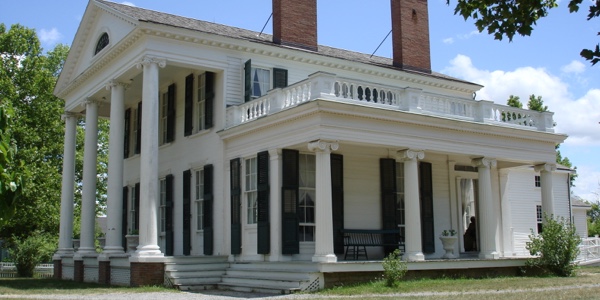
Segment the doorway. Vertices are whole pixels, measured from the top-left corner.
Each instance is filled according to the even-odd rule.
[[[479,234],[479,220],[478,207],[479,203],[478,186],[478,180],[473,178],[457,178],[457,186],[460,215],[460,231],[459,238],[462,240],[460,248],[462,253],[478,253],[480,248],[479,241],[480,241]]]

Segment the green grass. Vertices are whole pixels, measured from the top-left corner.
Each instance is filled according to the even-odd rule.
[[[0,278],[0,295],[18,295],[41,294],[95,294],[118,293],[136,293],[159,292],[177,292],[177,290],[169,289],[159,286],[150,286],[133,288],[129,287],[113,287],[92,283],[82,283],[66,280],[27,278]]]
[[[352,296],[363,295],[369,299],[380,299],[376,296],[369,297],[369,295],[384,294],[413,294],[420,299],[430,299],[426,293],[441,293],[443,294],[431,295],[431,299],[456,299],[458,293],[461,299],[481,299],[484,293],[485,298],[504,299],[600,299],[600,267],[583,267],[578,269],[576,277],[508,277],[477,279],[424,279],[403,281],[395,288],[385,286],[385,282],[380,280],[357,285],[337,287],[317,292],[316,296]]]

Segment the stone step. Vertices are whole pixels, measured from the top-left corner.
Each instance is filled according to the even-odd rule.
[[[165,271],[177,271],[181,272],[192,271],[203,271],[220,270],[224,270],[229,267],[229,263],[199,263],[197,264],[165,264]]]
[[[263,271],[257,272],[249,270],[241,270],[229,269],[223,277],[234,278],[252,278],[266,280],[274,280],[297,281],[307,281],[311,279],[310,273],[299,272],[279,271]]]
[[[203,286],[210,285],[214,286],[217,284],[221,282],[221,277],[215,277],[211,278],[207,277],[195,277],[193,278],[171,278],[173,285],[178,286]]]
[[[289,294],[299,290],[300,289],[274,288],[270,287],[251,284],[235,283],[237,284],[223,283],[219,283],[217,288],[224,290],[228,290],[240,292],[251,293],[279,294]]]
[[[263,288],[287,290],[290,289],[300,289],[300,282],[298,281],[272,280],[268,280],[260,278],[245,278],[229,277],[226,276],[222,278],[221,284],[224,284],[259,287]]]
[[[225,276],[225,270],[215,270],[211,271],[198,271],[176,272],[169,272],[167,273],[169,277],[173,279],[184,278],[221,278],[224,274]]]
[[[228,263],[228,256],[176,256],[174,257],[167,257],[165,260],[165,265],[169,265],[176,264],[180,265],[195,264],[199,264],[222,263]]]
[[[251,263],[232,263],[229,268],[231,270],[252,270],[260,272],[267,271],[299,272],[318,272],[318,265],[314,263],[304,262],[275,262],[277,263],[269,262],[253,262]]]

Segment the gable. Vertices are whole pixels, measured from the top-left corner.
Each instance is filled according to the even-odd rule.
[[[55,94],[60,92],[76,78],[83,73],[95,63],[105,56],[122,40],[135,29],[137,25],[137,21],[103,4],[96,1],[90,1],[79,26],[66,61],[55,88]],[[96,51],[99,40],[105,33],[108,38],[108,42],[101,50],[96,53]]]

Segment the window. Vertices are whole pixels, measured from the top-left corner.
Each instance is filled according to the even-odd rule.
[[[205,126],[206,92],[206,76],[204,72],[203,74],[199,75],[198,78],[197,101],[195,104],[196,108],[195,107],[196,117],[196,126],[193,128],[197,128],[197,131],[200,131],[206,129]]]
[[[247,207],[247,224],[257,224],[257,158],[255,157],[246,160],[245,169],[245,192]]]
[[[167,182],[165,178],[161,179],[160,179],[159,183],[160,215],[160,223],[159,221],[160,228],[160,232],[163,233],[166,231],[166,216],[167,186]]]
[[[542,206],[540,205],[536,205],[536,209],[537,227],[537,234],[542,233],[543,227],[542,229],[543,217]]]
[[[537,175],[536,175],[534,179],[535,185],[535,187],[541,187],[541,177]]]
[[[251,90],[251,95],[252,99],[258,98],[266,94],[270,89],[270,72],[268,69],[258,68],[252,67],[251,72],[251,83],[252,81]]]
[[[160,100],[159,117],[159,144],[162,145],[166,143],[167,143],[168,113],[168,107],[169,97],[168,92],[164,92]]]
[[[300,176],[299,185],[299,219],[299,241],[314,241],[315,231],[315,224],[316,178],[316,163],[314,155],[304,154],[299,154],[299,172]]]
[[[404,164],[400,162],[396,162],[396,167],[396,218],[400,231],[400,235],[404,237],[405,235],[405,205],[404,182]]]
[[[196,227],[197,230],[204,230],[204,170],[196,170],[195,173],[195,192],[196,214],[196,218],[197,222]]]
[[[109,43],[109,37],[107,33],[106,32],[102,34],[98,40],[95,50],[94,55],[95,55],[105,48]]]

